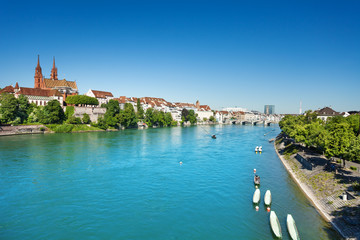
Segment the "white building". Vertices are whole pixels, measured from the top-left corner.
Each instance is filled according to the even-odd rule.
[[[108,100],[114,99],[113,94],[110,92],[94,90],[89,89],[89,91],[84,95],[97,98],[99,102],[100,107],[101,105],[102,104],[106,104],[110,101]]]

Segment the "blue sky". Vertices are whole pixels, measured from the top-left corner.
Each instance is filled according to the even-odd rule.
[[[0,1],[0,88],[18,82],[20,86],[34,87],[34,71],[39,53],[43,74],[49,78],[52,65],[52,59],[55,55],[59,79],[76,80],[81,94],[86,93],[88,89],[111,91],[115,96],[162,97],[169,101],[207,104],[214,109],[237,106],[262,111],[266,104],[275,105],[276,113],[298,113],[300,100],[304,110],[331,106],[338,111],[360,110],[360,2],[355,0],[339,1],[189,1],[95,1],[6,1]]]

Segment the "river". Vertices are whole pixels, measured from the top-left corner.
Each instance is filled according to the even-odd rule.
[[[264,194],[267,189],[271,189],[273,202],[271,208],[276,212],[282,227],[283,239],[290,239],[286,227],[286,214],[291,213],[295,220],[302,239],[339,239],[337,234],[321,217],[289,176],[268,140],[276,136],[280,131],[278,126],[265,127],[261,126],[218,125],[214,126],[181,127],[107,132],[8,136],[0,138],[0,239],[179,239],[260,239],[274,239],[269,223],[269,215],[263,203]],[[253,175],[254,167],[261,178],[261,203],[257,212],[253,206],[252,197],[254,192]],[[255,145],[263,145],[263,154],[254,154]],[[208,133],[216,134],[217,139],[212,139]]]

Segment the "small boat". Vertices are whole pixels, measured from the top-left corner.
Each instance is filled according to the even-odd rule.
[[[260,183],[260,176],[256,175],[254,177],[254,183],[255,185],[259,185]]]
[[[258,150],[261,154],[262,150],[262,146],[261,145],[258,149]]]
[[[276,237],[281,238],[282,238],[281,226],[275,212],[273,211],[271,211],[270,216],[270,223],[272,230]]]
[[[216,135],[214,135],[210,136],[214,139],[216,139]]]
[[[260,200],[260,189],[256,189],[253,196],[253,202],[254,204],[258,204]]]
[[[288,213],[287,218],[287,228],[289,233],[291,237],[291,239],[296,240],[300,240],[299,234],[296,226],[295,221],[290,213],[289,215]]]
[[[260,147],[256,146],[255,151],[256,152],[260,149],[258,148]]]
[[[272,197],[271,199],[271,194],[270,190],[267,190],[264,197],[264,201],[265,205],[268,205],[268,207],[271,203]]]

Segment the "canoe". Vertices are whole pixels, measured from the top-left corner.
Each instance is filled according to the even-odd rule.
[[[271,194],[270,190],[267,190],[264,197],[264,201],[265,205],[270,205],[271,203],[272,197],[271,199]]]
[[[291,239],[296,240],[300,240],[299,234],[296,226],[295,221],[290,213],[289,215],[288,213],[287,218],[287,228],[289,233],[291,237]]]
[[[275,212],[273,211],[271,211],[270,216],[270,223],[272,230],[276,237],[281,238],[282,238],[282,236],[281,227],[278,219]]]
[[[255,204],[259,203],[260,199],[260,189],[256,189],[253,196],[253,203]]]

